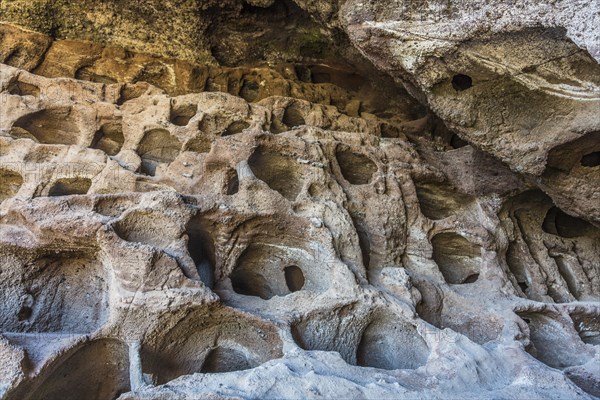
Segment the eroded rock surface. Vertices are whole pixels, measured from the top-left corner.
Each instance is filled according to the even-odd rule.
[[[593,33],[572,23],[566,34],[537,30],[527,24],[512,34],[499,21],[493,35],[477,37],[479,19],[464,29],[452,52],[441,44],[428,50],[449,52],[430,65],[428,52],[409,69],[410,43],[396,37],[407,14],[393,15],[391,2],[337,5],[324,2],[224,2],[219,12],[208,5],[200,13],[188,2],[178,18],[168,13],[142,27],[126,21],[134,10],[154,16],[151,1],[143,9],[129,8],[105,27],[98,10],[117,8],[116,3],[95,2],[83,27],[67,24],[66,4],[3,2],[4,16],[43,33],[0,24],[0,283],[1,395],[8,399],[353,398],[592,398],[600,395],[600,242],[598,186],[597,63],[564,37],[594,53]],[[379,68],[407,82],[408,90],[426,103],[422,105],[350,50],[339,53],[333,32],[343,32]],[[161,46],[150,55],[144,31],[160,23],[165,30],[178,25],[172,56]],[[250,13],[237,24],[206,23],[193,32],[182,21],[218,15],[217,21]],[[232,45],[248,41],[257,23],[272,53]],[[304,23],[314,30],[299,48],[289,47]],[[554,80],[557,74],[581,84],[576,96]],[[275,12],[289,36],[279,35],[264,20]],[[516,44],[533,47],[524,61],[506,49]],[[47,21],[54,29],[39,25],[39,10],[57,10]],[[490,55],[510,66],[526,73],[506,73]],[[539,61],[552,87],[541,86]],[[460,12],[441,31],[453,32]],[[202,40],[192,50],[192,33]],[[119,26],[139,30],[125,35]]]

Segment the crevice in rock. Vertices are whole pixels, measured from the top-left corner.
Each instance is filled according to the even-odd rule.
[[[370,265],[371,243],[369,236],[368,230],[365,226],[364,222],[360,221],[357,217],[352,218],[353,222],[358,238],[361,253],[362,257],[363,265],[368,269]]]
[[[566,284],[569,292],[577,299],[580,299],[581,291],[579,287],[579,283],[577,277],[574,272],[570,267],[568,263],[562,255],[553,257],[558,269],[560,275]]]
[[[523,292],[523,294],[529,298],[531,298],[530,288],[531,286],[531,280],[520,256],[515,250],[515,246],[513,243],[509,243],[506,258],[507,265],[510,271],[513,275],[517,284],[519,289]]]
[[[195,264],[196,268],[201,280],[207,287],[212,288],[214,284],[214,274],[216,263],[216,253],[214,240],[208,228],[209,224],[207,220],[204,219],[199,215],[192,218],[188,223],[186,227],[186,231],[188,235],[188,251]]]
[[[421,301],[416,306],[416,312],[422,319],[439,328],[441,328],[441,315],[443,307],[443,293],[436,285],[426,280],[414,280],[413,284],[419,291],[421,295]]]
[[[453,134],[450,139],[450,144],[454,149],[458,149],[466,146],[470,144],[469,143],[461,138],[456,134]]]
[[[226,178],[227,184],[226,191],[226,195],[234,195],[238,193],[239,189],[239,178],[236,170],[232,168],[232,169],[228,170],[227,176]]]

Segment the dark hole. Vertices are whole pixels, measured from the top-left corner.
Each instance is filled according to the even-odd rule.
[[[581,165],[585,167],[595,167],[600,165],[600,151],[597,151],[584,155],[581,160]]]
[[[288,288],[291,292],[295,292],[300,290],[304,287],[305,279],[301,269],[298,267],[293,265],[285,268],[284,271],[286,284]]]
[[[232,195],[236,194],[239,190],[239,180],[238,175],[236,170],[231,170],[228,177],[227,189],[226,194],[228,195]]]
[[[30,318],[32,314],[32,310],[31,307],[27,306],[23,306],[19,311],[18,316],[18,320],[21,321],[26,320]]]
[[[454,134],[453,134],[450,141],[450,145],[455,149],[461,148],[466,146],[470,144],[466,141],[460,138],[458,135]]]
[[[318,72],[320,73],[312,73],[313,83],[330,83],[331,81],[331,75],[328,73]]]
[[[259,95],[259,86],[257,82],[253,81],[245,80],[240,90],[239,96],[248,102],[252,102],[258,99]]]
[[[302,114],[298,108],[292,105],[286,108],[283,117],[282,122],[289,127],[293,127],[298,126],[305,125],[305,120]]]
[[[188,251],[196,266],[196,268],[201,280],[207,287],[212,288],[214,281],[214,268],[216,264],[216,252],[213,238],[207,227],[208,222],[196,215],[188,224],[186,228],[188,235]]]
[[[472,79],[470,76],[462,74],[458,74],[453,77],[452,81],[452,85],[454,89],[458,91],[462,91],[471,88],[473,83]]]
[[[186,126],[189,122],[196,114],[198,108],[196,104],[179,104],[173,103],[171,106],[171,110],[170,119],[172,123],[178,126]]]
[[[298,80],[308,83],[312,83],[312,79],[311,72],[310,68],[304,65],[296,65],[295,68],[295,72],[298,78]]]
[[[542,225],[543,230],[548,233],[568,238],[574,238],[593,234],[597,229],[592,225],[586,221],[569,215],[565,213],[557,207],[551,207],[547,213]]]
[[[530,319],[526,318],[522,318],[524,322],[525,321],[528,325],[529,324],[531,323]]]
[[[234,121],[226,128],[225,132],[223,132],[221,136],[228,136],[240,133],[245,129],[246,129],[250,126],[248,122],[244,121]]]
[[[398,128],[392,125],[385,123],[381,125],[381,136],[385,138],[396,138],[400,136],[400,132]]]
[[[60,179],[54,183],[48,193],[48,196],[57,196],[78,195],[82,195],[86,194],[91,186],[91,180],[87,178],[66,178],[64,179]]]
[[[476,282],[479,277],[479,274],[476,273],[476,274],[469,275],[463,282],[464,283],[472,283]]]
[[[519,287],[520,287],[524,294],[525,292],[525,295],[528,288],[528,286],[526,282],[518,282]]]

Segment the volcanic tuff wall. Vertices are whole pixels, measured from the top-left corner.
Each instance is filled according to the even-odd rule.
[[[597,12],[589,2],[528,3],[438,1],[384,2],[268,1],[79,2],[3,0],[1,6],[0,55],[0,394],[6,399],[375,398],[592,398],[600,395],[600,107]]]

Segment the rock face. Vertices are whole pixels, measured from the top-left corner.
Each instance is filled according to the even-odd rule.
[[[395,77],[414,85],[413,93],[422,98],[446,125],[470,143],[502,160],[513,170],[523,174],[544,190],[561,207],[571,214],[600,223],[600,175],[588,168],[599,165],[600,98],[600,7],[597,2],[547,1],[522,1],[517,4],[502,0],[487,3],[445,1],[344,2],[340,19],[353,44],[378,66]]]
[[[5,399],[378,398],[600,398],[600,94],[596,17],[590,4],[507,3],[410,2],[334,3],[309,1],[187,2],[27,2],[18,0],[1,4],[2,18],[34,30],[0,24],[0,320],[0,394]]]

